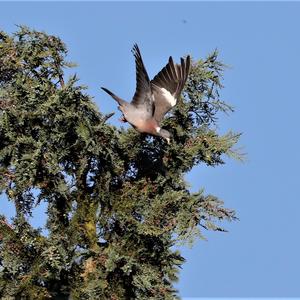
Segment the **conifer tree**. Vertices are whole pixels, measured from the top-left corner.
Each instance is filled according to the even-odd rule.
[[[240,135],[230,132],[221,136],[216,131],[218,113],[232,111],[231,107],[220,99],[219,93],[224,66],[218,59],[218,54],[216,50],[205,59],[194,60],[189,78],[179,103],[165,120],[163,126],[174,134],[170,146],[161,138],[138,133],[133,129],[119,129],[109,124],[109,115],[102,115],[76,77],[65,78],[64,70],[73,65],[66,61],[67,49],[63,42],[57,37],[21,26],[15,34],[0,33],[0,190],[16,206],[16,215],[12,221],[0,216],[0,299],[92,299],[115,300],[137,299],[141,300],[180,299],[173,285],[184,259],[173,247],[183,242],[191,242],[206,229],[224,231],[219,225],[219,220],[232,220],[236,219],[234,211],[223,207],[223,202],[216,197],[203,192],[191,193],[183,176],[197,164],[212,166],[223,164],[224,155],[239,156],[233,149]],[[42,202],[47,203],[46,233],[32,227],[29,222],[32,210]]]

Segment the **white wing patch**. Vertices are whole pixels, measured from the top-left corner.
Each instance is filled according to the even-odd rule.
[[[160,89],[162,93],[162,95],[165,99],[172,107],[176,105],[177,100],[169,91],[164,88],[160,88]]]

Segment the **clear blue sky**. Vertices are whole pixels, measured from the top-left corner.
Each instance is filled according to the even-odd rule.
[[[15,24],[22,24],[60,36],[69,47],[69,59],[80,64],[75,70],[83,83],[89,86],[89,93],[95,96],[95,100],[101,111],[105,113],[116,111],[116,104],[98,88],[103,85],[129,100],[133,94],[135,86],[134,62],[130,50],[135,41],[139,44],[150,75],[154,75],[166,62],[170,54],[177,59],[181,56],[189,53],[195,58],[204,57],[215,48],[219,48],[221,60],[233,67],[225,72],[222,96],[237,109],[231,116],[220,118],[220,133],[230,129],[243,132],[240,144],[248,154],[248,160],[244,165],[228,159],[225,166],[213,168],[197,167],[187,177],[194,191],[203,186],[207,193],[215,194],[224,200],[227,207],[236,209],[240,221],[225,225],[230,233],[206,233],[208,241],[198,241],[192,249],[182,249],[187,261],[183,267],[177,286],[184,297],[300,297],[299,273],[300,267],[299,255],[300,251],[299,234],[300,223],[299,174],[299,119],[300,99],[299,95],[300,45],[299,31],[300,27],[300,3],[219,2],[203,3],[199,2],[133,3],[70,3],[4,3],[0,4],[0,28],[11,33],[16,30]],[[0,207],[0,212],[12,216],[13,210],[2,195]],[[35,225],[43,224],[43,208],[38,208],[33,221]],[[111,122],[117,125],[119,113]]]

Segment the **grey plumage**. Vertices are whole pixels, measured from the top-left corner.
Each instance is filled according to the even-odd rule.
[[[190,56],[187,56],[185,59],[181,58],[180,64],[174,64],[172,57],[170,56],[168,62],[164,68],[150,81],[145,67],[142,58],[140,51],[136,43],[132,50],[132,52],[135,58],[136,70],[136,90],[132,100],[130,103],[117,96],[106,88],[102,87],[102,89],[118,102],[119,108],[123,113],[125,119],[138,131],[160,136],[164,138],[169,142],[172,135],[166,130],[160,128],[160,124],[166,114],[171,108],[175,106],[184,86],[189,74],[190,66]]]

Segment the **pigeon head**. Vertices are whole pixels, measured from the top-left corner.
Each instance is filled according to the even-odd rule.
[[[165,138],[167,142],[169,145],[172,137],[172,136],[170,132],[164,129],[160,129],[158,133],[158,135],[164,138],[164,140]]]

